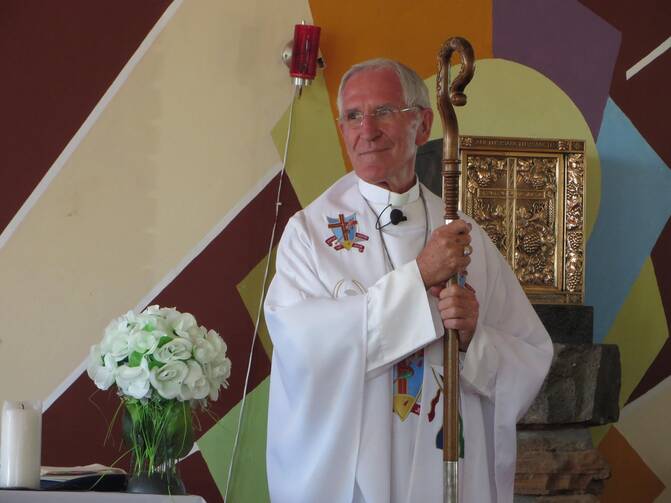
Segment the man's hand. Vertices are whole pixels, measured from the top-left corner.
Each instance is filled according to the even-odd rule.
[[[467,350],[477,326],[479,310],[479,304],[476,298],[474,289],[467,283],[463,289],[457,285],[452,285],[442,289],[439,294],[438,308],[445,328],[458,330],[459,338],[459,348],[462,352]],[[436,289],[432,289],[432,293],[434,293]]]
[[[426,245],[416,259],[421,276],[427,290],[434,286],[444,284],[446,280],[458,273],[463,273],[470,262],[470,257],[464,255],[464,247],[471,242],[470,232],[471,226],[462,220],[456,220],[433,231]]]

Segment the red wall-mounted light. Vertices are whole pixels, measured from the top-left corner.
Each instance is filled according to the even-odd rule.
[[[321,27],[303,23],[295,25],[293,40],[286,45],[282,54],[282,58],[285,63],[289,67],[291,76],[296,87],[301,88],[309,84],[316,76],[317,67],[324,67],[323,62],[319,56],[319,44]]]

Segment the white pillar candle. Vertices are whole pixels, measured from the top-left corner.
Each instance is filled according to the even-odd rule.
[[[0,441],[0,487],[39,489],[40,485],[41,451],[41,402],[35,401],[13,402],[5,401],[2,412],[2,421]]]

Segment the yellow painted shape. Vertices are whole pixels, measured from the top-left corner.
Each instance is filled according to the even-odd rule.
[[[238,292],[249,314],[252,323],[255,323],[258,312],[264,275],[268,256],[266,255],[247,275],[237,286]],[[268,357],[271,358],[273,347],[265,321],[264,315],[262,311],[259,324],[258,333],[259,339]],[[268,273],[268,278],[266,284],[266,291],[275,273],[275,269],[276,247],[272,250]]]
[[[622,380],[620,396],[620,406],[622,407],[645,373],[658,354],[669,335],[667,324],[652,261],[647,258],[621,309],[618,314],[612,327],[602,343],[617,344],[620,350],[622,369]]]
[[[600,162],[594,139],[582,113],[565,92],[549,79],[537,71],[521,64],[501,59],[479,59],[476,64],[475,76],[466,89],[467,105],[455,108],[458,120],[460,134],[464,135],[583,139],[586,143],[586,189],[585,230],[588,237],[596,219],[600,198]],[[425,80],[429,90],[435,115],[430,139],[443,137],[441,121],[436,108],[435,75]],[[452,77],[457,75],[458,69],[452,68]]]
[[[671,461],[669,450],[671,443],[671,430],[668,425],[671,406],[671,376],[666,379],[637,399],[629,404],[622,410],[617,427],[630,444],[653,472],[667,487],[671,487]],[[667,489],[656,501],[669,501],[671,495]]]
[[[295,101],[291,129],[291,136],[289,144],[286,169],[294,190],[302,207],[306,206],[339,178],[346,173],[344,162],[338,141],[338,134],[336,123],[331,114],[329,102],[323,77],[319,73],[314,82],[304,90],[301,97]],[[272,129],[272,138],[281,159],[283,157],[288,129],[289,109]]]

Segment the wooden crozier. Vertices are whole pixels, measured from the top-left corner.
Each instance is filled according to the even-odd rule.
[[[453,106],[462,106],[466,104],[466,96],[463,91],[472,78],[475,70],[473,48],[465,38],[454,37],[447,40],[441,48],[438,57],[437,92],[437,103],[442,122],[444,134],[443,155],[443,201],[445,208],[444,218],[446,225],[459,218],[458,213],[460,165],[458,150],[459,133],[457,119]],[[457,330],[449,329],[445,335],[443,345],[444,366],[443,371],[443,389],[444,393],[443,424],[444,498],[444,503],[458,503],[459,416],[459,376],[458,335]],[[461,70],[450,86],[449,82],[449,68],[451,56],[456,50],[461,60]],[[448,285],[457,284],[460,278],[453,277],[448,280]]]

